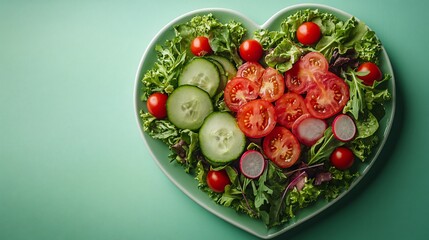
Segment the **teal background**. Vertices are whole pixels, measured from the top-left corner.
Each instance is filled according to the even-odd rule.
[[[133,102],[134,79],[141,56],[151,40],[162,27],[178,16],[192,10],[210,7],[223,7],[239,11],[261,25],[272,15],[285,7],[304,2],[271,0],[242,2],[229,0],[187,1],[20,1],[0,1],[0,240],[34,239],[40,240],[59,239],[102,240],[119,239],[258,239],[206,211],[179,190],[162,172],[151,157],[138,129]],[[391,134],[385,148],[373,168],[364,180],[343,199],[321,215],[294,230],[275,239],[427,239],[429,232],[427,225],[429,194],[427,139],[429,131],[429,108],[426,102],[428,86],[426,59],[428,54],[427,41],[429,37],[426,2],[414,0],[403,1],[371,0],[349,1],[311,1],[326,4],[343,10],[365,21],[380,37],[389,55],[395,72],[397,92],[397,112]]]

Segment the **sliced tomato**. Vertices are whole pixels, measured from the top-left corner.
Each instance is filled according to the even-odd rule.
[[[235,77],[229,81],[226,85],[224,92],[224,100],[229,109],[234,112],[237,112],[241,106],[248,102],[257,98],[259,91],[259,86],[255,83],[246,78],[240,77]]]
[[[308,53],[302,57],[301,62],[301,68],[309,70],[313,72],[317,71],[321,71],[324,72],[328,71],[329,65],[329,64],[324,55],[318,52],[310,52]]]
[[[265,137],[263,141],[263,150],[267,157],[278,166],[282,168],[286,168],[290,167],[297,162],[300,156],[301,152],[300,144],[296,138],[289,130],[284,127],[278,126],[273,129],[270,134]]]
[[[278,123],[289,129],[291,129],[294,122],[301,116],[308,113],[306,105],[302,96],[296,93],[291,92],[287,92],[279,99],[275,103],[275,109]]]
[[[270,102],[273,102],[280,98],[283,94],[285,90],[285,84],[283,75],[279,73],[276,69],[269,67],[265,69],[265,70],[261,77],[261,86],[259,91],[259,95],[261,98]]]
[[[264,69],[262,65],[261,65],[257,62],[246,62],[238,68],[236,77],[243,77],[247,78],[252,81],[257,83],[259,87],[261,84],[261,79],[260,79],[264,71]]]
[[[247,137],[254,138],[260,138],[265,136],[271,132],[274,128],[276,124],[276,119],[274,107],[271,103],[265,100],[260,99],[256,99],[245,104],[239,109],[237,115],[237,119],[238,125],[241,130]]]
[[[340,112],[346,104],[349,99],[349,88],[345,81],[334,74],[329,72],[323,73],[316,73],[315,76],[317,80],[316,85],[309,89],[305,98],[305,102],[308,110],[311,115],[317,118],[324,119],[328,118]]]
[[[327,72],[329,67],[328,61],[326,59],[323,54],[315,52],[308,53],[295,63],[293,67],[285,73],[285,79],[286,87],[291,91],[300,94],[304,93],[315,84],[315,73]]]
[[[304,69],[303,66],[303,62],[301,58],[297,63],[295,63],[293,67],[289,70],[285,72],[285,83],[288,90],[294,92],[298,94],[302,94],[306,92],[313,84],[313,81],[314,77],[312,71],[308,69]]]

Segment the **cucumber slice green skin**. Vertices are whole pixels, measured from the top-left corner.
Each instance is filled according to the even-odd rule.
[[[221,56],[215,55],[211,55],[207,57],[217,61],[222,65],[224,70],[225,70],[228,80],[229,80],[236,76],[237,72],[237,68],[235,67],[233,63],[232,63],[226,58]]]
[[[213,112],[213,105],[210,97],[207,92],[195,86],[189,85],[183,85],[175,89],[170,95],[167,100],[166,106],[168,119],[177,127],[183,129],[198,130],[201,126],[208,115]]]
[[[200,147],[203,154],[212,165],[217,166],[224,165],[239,158],[245,149],[246,141],[245,135],[241,131],[238,126],[234,117],[230,114],[226,112],[212,112],[205,120],[199,131],[199,137]]]
[[[220,76],[219,71],[216,65],[207,59],[203,58],[195,58],[186,65],[183,70],[179,77],[178,84],[179,86],[184,85],[193,85],[198,87],[204,90],[212,97],[214,96],[218,89],[220,82]]]
[[[219,93],[224,90],[225,87],[228,81],[228,79],[225,71],[223,67],[218,61],[211,58],[208,58],[211,62],[215,64],[219,72],[220,80],[220,82],[216,93]]]

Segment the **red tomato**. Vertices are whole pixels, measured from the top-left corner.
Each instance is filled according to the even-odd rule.
[[[151,94],[148,99],[146,104],[149,112],[153,116],[158,119],[162,119],[166,117],[167,116],[166,105],[167,99],[169,97],[165,94],[158,92]]]
[[[260,79],[264,71],[264,68],[257,62],[246,62],[238,68],[236,77],[243,77],[247,78],[252,81],[257,83],[259,87],[261,85],[261,81]]]
[[[316,71],[315,76],[317,80],[316,84],[309,89],[305,98],[305,102],[309,113],[313,116],[317,118],[324,119],[328,118],[340,112],[349,100],[349,88],[345,81],[334,74],[329,72],[323,73],[317,73]]]
[[[270,102],[276,101],[278,99],[282,96],[285,90],[285,84],[283,75],[279,73],[276,69],[269,67],[264,71],[264,72],[262,76],[261,77],[261,86],[259,91],[259,95],[261,98]]]
[[[300,144],[294,135],[287,129],[283,127],[279,126],[274,128],[274,130],[264,138],[263,143],[263,150],[269,159],[277,165],[282,168],[286,168],[290,167],[297,162],[300,156],[301,152]]]
[[[291,129],[294,122],[301,116],[308,113],[308,111],[305,104],[304,99],[301,95],[291,92],[286,93],[279,99],[275,103],[275,109],[278,123],[289,129]]]
[[[256,83],[246,78],[240,77],[235,77],[229,81],[226,85],[224,92],[224,100],[229,109],[234,112],[237,112],[241,106],[248,102],[257,98],[258,97],[259,87]]]
[[[292,68],[289,70],[285,72],[285,83],[288,90],[299,94],[302,94],[306,92],[311,79],[309,76],[305,76],[302,71],[302,67],[300,65],[301,60],[298,60],[298,62],[294,64]]]
[[[354,155],[352,151],[348,148],[344,147],[337,147],[330,156],[330,161],[333,166],[340,170],[345,170],[349,168],[353,165],[354,161]]]
[[[299,26],[296,33],[296,36],[299,42],[305,45],[312,45],[318,42],[321,36],[321,32],[320,28],[316,23],[312,22],[305,22]]]
[[[315,52],[310,52],[297,61],[292,68],[285,73],[285,81],[287,88],[291,91],[296,93],[301,94],[305,93],[314,83],[315,79],[314,72],[327,72],[329,67],[328,61],[326,59],[323,54]]]
[[[306,54],[306,55],[302,57],[301,66],[302,69],[305,69],[313,72],[318,71],[326,72],[329,68],[329,64],[327,60],[324,55],[318,52],[311,52]]]
[[[207,175],[207,176],[206,180],[208,185],[214,192],[218,192],[219,193],[224,192],[225,187],[231,183],[229,178],[228,175],[225,170],[216,171],[214,170],[210,170]]]
[[[208,37],[200,36],[196,38],[195,37],[191,43],[190,49],[191,47],[191,52],[196,56],[203,56],[209,54],[210,54],[213,52],[210,46]]]
[[[372,86],[374,82],[374,81],[378,81],[382,79],[383,76],[381,71],[377,65],[371,62],[365,62],[360,65],[357,70],[358,73],[364,73],[366,72],[367,74],[362,76],[358,76],[363,82],[365,85]]]
[[[240,46],[239,49],[239,53],[242,59],[244,59],[246,61],[255,61],[253,62],[259,61],[263,54],[263,49],[260,43],[256,40],[252,39],[247,39],[249,40],[245,40]]]
[[[260,99],[256,99],[245,104],[240,108],[237,114],[237,119],[238,125],[242,132],[247,136],[251,138],[260,138],[265,136],[271,132],[274,128],[276,124],[276,119],[274,107],[270,102]]]

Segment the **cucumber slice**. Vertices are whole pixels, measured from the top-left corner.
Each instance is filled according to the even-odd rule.
[[[184,85],[193,85],[198,87],[204,90],[212,97],[213,97],[217,90],[220,83],[220,75],[218,70],[215,64],[208,60],[203,58],[196,58],[188,63],[184,68],[182,72],[179,77],[178,84],[179,86]]]
[[[170,95],[167,100],[166,106],[168,119],[177,127],[182,129],[186,129],[195,130],[199,129],[203,123],[205,118],[213,111],[213,105],[210,97],[206,92],[199,88],[195,86],[189,85],[184,85],[175,89]]]
[[[245,148],[246,140],[245,136],[239,128],[234,117],[230,114],[226,112],[212,112],[205,120],[199,131],[199,137],[200,147],[203,154],[208,160],[211,163],[216,166],[224,165],[239,158]]]
[[[232,63],[226,58],[221,56],[215,55],[208,56],[208,57],[217,61],[222,65],[226,73],[228,80],[229,80],[236,76],[237,72],[237,68],[235,67],[233,63]]]
[[[228,81],[228,79],[225,71],[222,65],[217,61],[211,58],[209,58],[210,61],[215,64],[219,72],[220,80],[219,87],[218,85],[217,93],[223,91]]]

